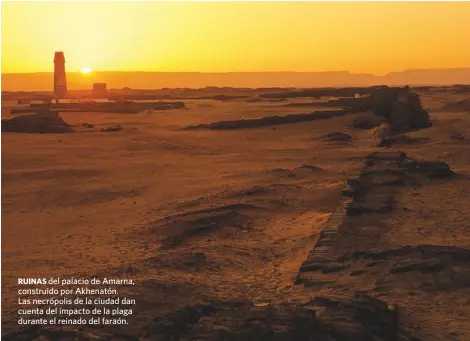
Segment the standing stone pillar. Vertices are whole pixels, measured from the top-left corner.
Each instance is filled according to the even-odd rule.
[[[65,71],[65,58],[63,52],[56,52],[54,59],[54,95],[56,99],[66,98],[67,94],[66,74]]]

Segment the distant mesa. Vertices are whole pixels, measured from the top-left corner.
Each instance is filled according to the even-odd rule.
[[[377,85],[402,86],[408,84],[412,86],[437,86],[463,84],[455,88],[455,91],[461,93],[470,93],[470,88],[466,84],[470,84],[470,68],[440,70],[436,69],[422,70],[418,72],[406,71],[390,74],[385,76],[363,75],[346,72],[342,73],[330,72],[284,72],[210,73],[187,73],[141,72],[100,72],[100,81],[106,82],[109,88],[121,89],[125,87],[135,89],[192,88],[198,88],[202,89],[207,86],[212,85],[206,92],[213,92],[214,86],[238,88],[264,88],[273,93],[276,87],[281,92],[287,90],[279,88],[316,88],[349,87],[364,87]],[[23,73],[19,74],[5,73],[2,77],[2,88],[8,90],[23,90],[34,89],[48,92],[51,75],[47,73]],[[68,81],[83,85],[83,73],[67,73]]]

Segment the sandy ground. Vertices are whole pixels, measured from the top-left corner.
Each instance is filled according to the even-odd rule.
[[[187,109],[134,114],[66,113],[61,116],[80,131],[72,134],[24,134],[2,133],[2,295],[4,332],[16,328],[16,277],[83,276],[100,275],[135,278],[138,284],[127,293],[139,299],[128,333],[137,329],[157,312],[168,310],[202,299],[248,299],[255,302],[303,302],[315,295],[315,289],[293,285],[299,268],[316,241],[319,231],[337,205],[346,180],[358,172],[366,155],[377,148],[367,131],[348,128],[355,115],[317,121],[235,131],[183,130],[186,126],[217,121],[307,112],[314,108],[283,107],[283,103],[199,100],[186,102]],[[411,211],[385,217],[384,222],[390,227],[379,242],[379,247],[426,244],[451,245],[470,249],[469,209],[470,143],[449,139],[452,131],[470,131],[469,113],[436,113],[431,116],[435,126],[413,134],[431,138],[429,142],[399,147],[412,157],[446,161],[459,176],[454,182],[438,183],[402,193],[402,200]],[[406,306],[403,315],[409,325],[425,340],[470,340],[470,327],[465,318],[470,312],[469,292],[463,288],[443,292],[418,294],[411,297],[404,291],[388,293],[386,299]],[[353,142],[327,142],[320,137],[332,131],[346,132],[353,137]],[[105,125],[120,124],[124,129],[118,132],[88,131],[80,125],[84,122],[95,124],[96,130]],[[425,102],[432,106],[431,95],[425,95]]]

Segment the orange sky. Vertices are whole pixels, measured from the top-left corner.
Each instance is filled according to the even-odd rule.
[[[347,70],[352,72],[381,74],[415,68],[441,68],[470,66],[470,2],[398,2],[394,3],[372,2],[260,2],[256,3],[244,2],[170,3],[164,2],[2,2],[2,73],[52,71],[54,51],[65,51],[67,71],[74,72],[86,67],[103,71],[189,71],[212,72],[239,71],[324,71]]]

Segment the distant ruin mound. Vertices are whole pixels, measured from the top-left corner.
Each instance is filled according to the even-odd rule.
[[[411,92],[409,87],[400,88],[383,86],[364,89],[353,89],[357,92],[351,97],[351,89],[349,92],[336,90],[336,95],[341,94],[345,96],[318,104],[331,107],[339,107],[351,113],[369,113],[357,118],[353,123],[354,128],[369,129],[377,126],[385,120],[392,126],[393,132],[406,132],[430,127],[429,114],[422,106],[419,96],[415,93]],[[295,103],[294,106],[305,106],[312,105],[312,103]]]
[[[371,87],[358,87],[336,88],[321,88],[299,89],[294,88],[290,89],[280,89],[283,91],[277,92],[270,92],[261,94],[260,97],[265,98],[303,98],[308,97],[312,98],[331,97],[354,97],[357,95],[368,95],[374,92],[383,88],[383,86],[375,86]]]
[[[430,126],[429,115],[427,111],[422,107],[419,95],[410,91],[409,87],[405,86],[404,88],[392,88],[386,87],[378,88],[371,92],[369,97],[347,98],[342,98],[326,102],[325,105],[332,106],[340,106],[348,108],[352,112],[370,112],[381,118],[386,120],[392,127],[392,131],[398,133],[411,131],[426,128]],[[369,115],[369,118],[360,119],[352,124],[357,127],[364,126],[380,125],[379,120],[371,119]]]
[[[61,118],[58,112],[53,112],[46,109],[35,114],[15,117],[11,119],[6,119],[2,120],[2,132],[29,133],[73,133],[73,128]]]
[[[439,109],[439,111],[445,111],[464,112],[470,112],[470,98],[465,98],[465,99],[458,101],[445,104],[444,106]]]
[[[185,103],[180,101],[172,102],[158,101],[160,102],[156,102],[154,107],[151,109],[156,110],[163,110],[180,109],[185,108]]]
[[[118,113],[130,113],[128,114],[138,113],[147,110],[168,110],[185,108],[185,103],[180,101],[163,101],[142,103],[129,100],[117,100],[113,102],[100,102],[88,101],[76,103],[50,103],[30,104],[30,106],[26,108],[13,108],[11,113],[14,114],[37,112],[39,110],[43,111],[45,110],[67,112],[95,112]]]
[[[470,85],[454,85],[450,88],[453,89],[455,94],[469,94],[470,92]]]
[[[243,99],[248,97],[246,96],[239,96],[221,95],[215,95],[215,96],[208,98],[210,99],[222,101],[225,101],[237,99]],[[206,98],[201,98],[204,99]]]
[[[399,88],[383,90],[371,96],[371,100],[375,114],[378,116],[384,117],[391,126],[393,132],[406,132],[426,128],[430,126],[429,115],[427,111],[422,107],[419,95],[411,92],[407,86],[403,88]]]
[[[349,113],[343,110],[330,110],[328,111],[318,111],[307,114],[295,114],[283,116],[269,116],[257,119],[222,121],[186,127],[185,129],[203,129],[226,130],[243,129],[256,128],[276,125],[301,122],[312,121],[320,119],[324,119],[343,116]]]

